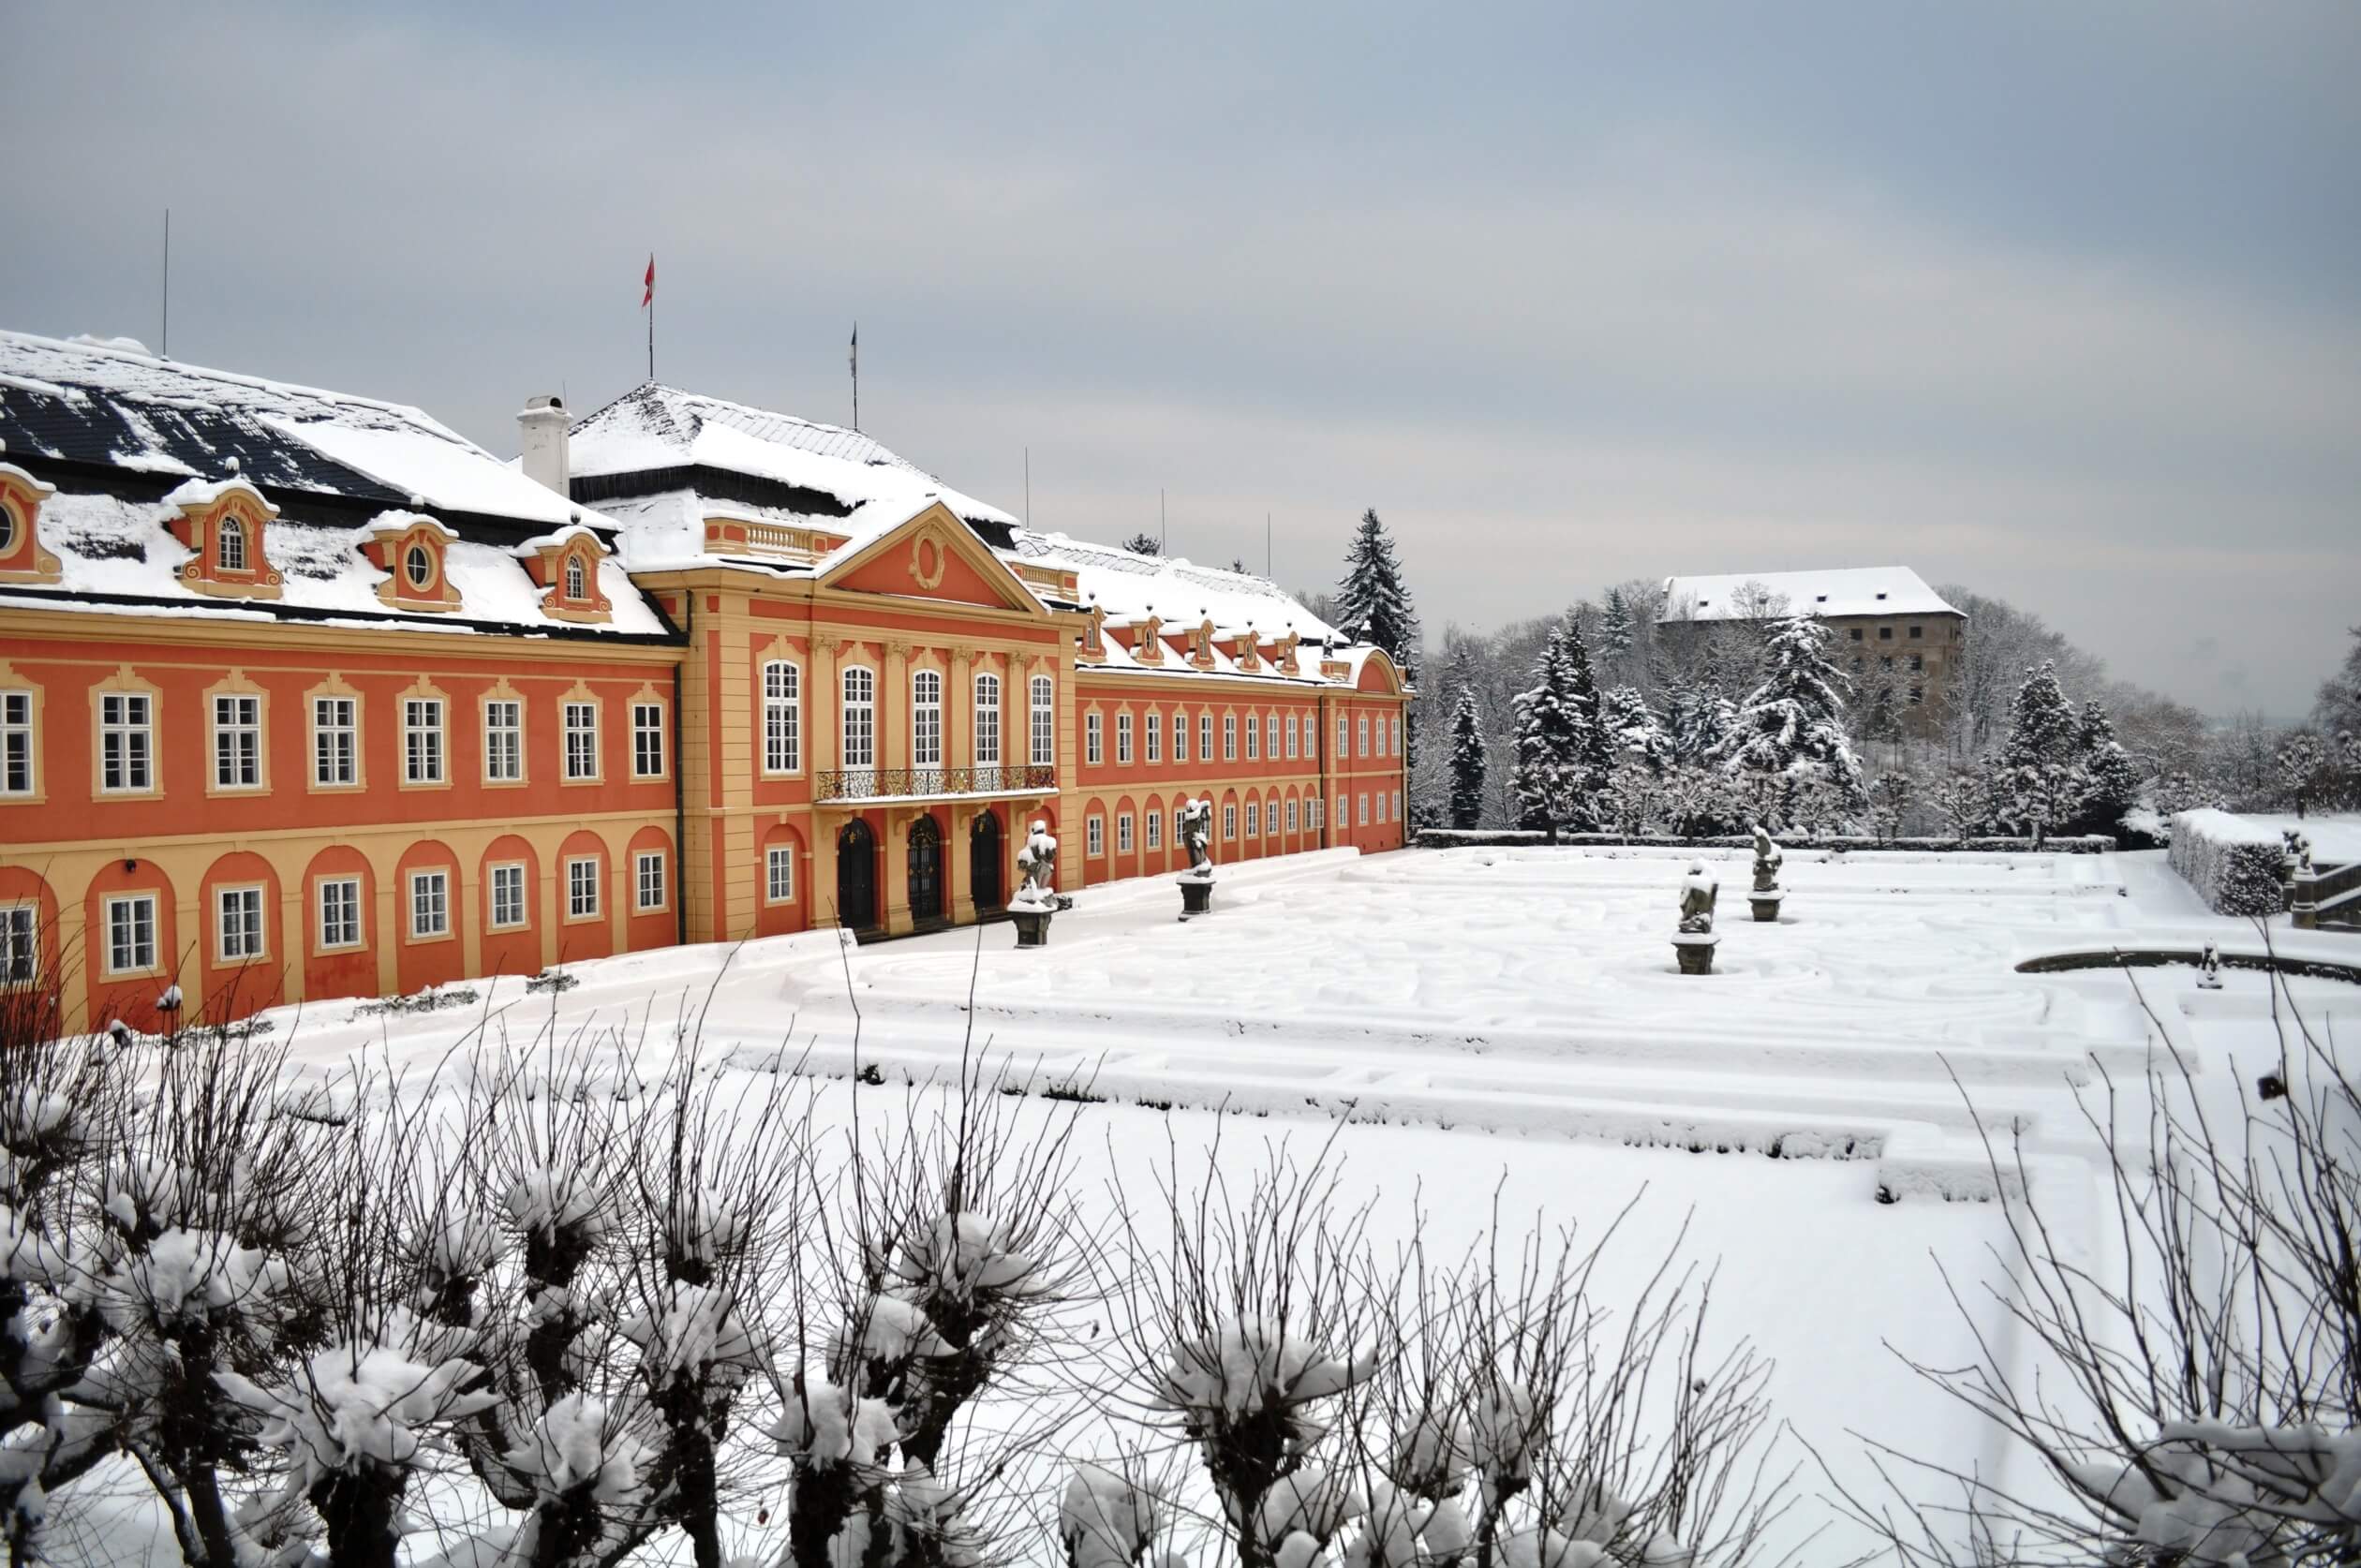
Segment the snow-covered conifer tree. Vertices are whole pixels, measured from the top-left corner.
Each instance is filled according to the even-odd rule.
[[[1455,704],[1451,723],[1452,740],[1450,762],[1450,821],[1454,829],[1474,829],[1480,824],[1488,763],[1486,743],[1479,712],[1472,690],[1462,686]]]
[[[1678,760],[1673,743],[1666,728],[1636,687],[1621,686],[1607,689],[1600,698],[1601,718],[1612,752],[1636,758],[1653,773],[1660,776]]]
[[[1599,627],[1599,643],[1604,661],[1611,668],[1619,668],[1634,644],[1636,636],[1631,608],[1620,588],[1609,590]]]
[[[2275,754],[2275,765],[2284,794],[2291,798],[2297,816],[2303,817],[2311,802],[2318,777],[2327,768],[2328,757],[2318,737],[2307,731],[2291,731],[2281,742]]]
[[[1517,697],[1516,758],[1513,783],[1521,827],[1546,830],[1553,843],[1559,824],[1572,820],[1579,783],[1577,769],[1580,724],[1573,701],[1573,680],[1564,628],[1552,629],[1534,671],[1534,685]]]
[[[1407,679],[1414,679],[1420,644],[1419,623],[1391,540],[1374,508],[1366,510],[1349,545],[1344,574],[1340,581],[1335,606],[1336,622],[1350,632],[1366,627],[1369,640],[1388,653]]]
[[[2142,772],[2117,739],[2106,710],[2096,699],[2086,701],[2078,718],[2077,742],[2084,788],[2069,831],[2108,834],[2117,832],[2124,814],[2138,804]]]
[[[1833,634],[1826,625],[1812,617],[1794,617],[1772,623],[1760,656],[1760,681],[1740,707],[1735,726],[1713,754],[1753,803],[1781,816],[1793,789],[1814,779],[1828,785],[1848,811],[1864,807],[1861,768],[1843,723],[1845,680],[1825,651]]]

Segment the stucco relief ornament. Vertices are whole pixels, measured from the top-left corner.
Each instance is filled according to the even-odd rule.
[[[946,547],[939,537],[928,533],[920,535],[913,543],[909,573],[922,589],[931,591],[939,586],[945,573]]]

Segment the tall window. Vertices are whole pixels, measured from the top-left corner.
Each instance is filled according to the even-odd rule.
[[[1123,712],[1117,715],[1117,762],[1126,766],[1134,761],[1134,717],[1129,712]]]
[[[1388,721],[1389,731],[1389,740],[1388,754],[1398,758],[1403,754],[1402,740],[1402,719],[1398,717],[1394,717]]]
[[[664,776],[666,769],[665,709],[661,703],[635,702],[631,706],[633,774],[638,778],[657,778]]]
[[[117,974],[153,970],[156,966],[156,900],[153,895],[142,894],[111,897],[106,904],[108,937],[108,971]]]
[[[1188,726],[1186,716],[1177,711],[1172,719],[1172,749],[1173,761],[1177,763],[1184,763],[1189,761]]]
[[[1149,851],[1153,851],[1161,849],[1163,841],[1163,814],[1161,810],[1150,810],[1144,817],[1145,848]]]
[[[1093,815],[1086,819],[1086,840],[1088,855],[1092,858],[1102,857],[1105,852],[1105,830],[1103,818]]]
[[[246,538],[244,524],[239,518],[230,515],[220,523],[218,540],[218,564],[221,570],[230,571],[245,571],[247,564]]]
[[[772,774],[793,774],[800,769],[799,697],[800,673],[798,666],[789,660],[767,661],[763,672],[765,772]]]
[[[1367,758],[1371,752],[1370,717],[1364,714],[1358,717],[1358,756]]]
[[[1222,760],[1225,762],[1237,761],[1238,755],[1238,720],[1235,713],[1225,713],[1223,717],[1223,732]]]
[[[974,763],[982,767],[997,767],[1002,761],[1001,680],[996,674],[979,673],[974,678],[973,709]]]
[[[666,857],[661,851],[639,851],[634,858],[635,909],[639,911],[661,910],[667,907]]]
[[[318,885],[319,921],[319,945],[322,950],[356,947],[361,944],[360,881],[355,877],[322,880]]]
[[[1250,798],[1245,805],[1245,836],[1249,840],[1260,837],[1260,808],[1259,802]]]
[[[1285,801],[1284,813],[1285,833],[1293,835],[1299,831],[1299,802],[1291,796]]]
[[[1223,809],[1223,837],[1225,842],[1236,840],[1238,836],[1237,807],[1234,803],[1225,803]]]
[[[238,962],[262,957],[265,950],[261,888],[256,887],[222,888],[216,891],[216,925],[218,954],[222,963]]]
[[[791,845],[774,845],[765,851],[765,882],[767,901],[774,903],[791,902],[794,895],[794,851]]]
[[[600,862],[594,857],[581,857],[567,861],[569,917],[578,919],[595,917],[600,912]]]
[[[1094,710],[1085,715],[1085,759],[1088,763],[1096,764],[1103,761],[1104,736],[1103,716]]]
[[[1358,825],[1365,826],[1370,825],[1371,817],[1370,810],[1370,796],[1365,791],[1358,794]]]
[[[1259,722],[1254,715],[1249,714],[1246,717],[1244,726],[1245,758],[1250,761],[1258,760],[1260,754],[1259,742]]]
[[[1299,756],[1299,717],[1291,713],[1284,719],[1285,755],[1288,760],[1296,760]]]
[[[1278,760],[1280,753],[1280,718],[1274,714],[1267,717],[1265,723],[1266,734],[1265,751],[1266,757],[1271,760]]]
[[[1117,846],[1119,853],[1129,854],[1134,849],[1135,818],[1130,812],[1118,814],[1117,822]]]
[[[848,768],[867,768],[874,766],[875,677],[873,672],[864,667],[848,667],[842,673],[841,762]]]
[[[357,742],[357,701],[349,697],[319,697],[313,699],[313,725],[315,784],[326,786],[349,786],[358,782]]]
[[[943,761],[943,675],[937,671],[922,670],[913,675],[913,766],[930,768],[941,767]]]
[[[1213,727],[1214,720],[1210,713],[1201,712],[1198,717],[1197,753],[1199,762],[1210,762],[1214,759]]]
[[[213,731],[215,788],[223,789],[249,789],[260,785],[260,698],[249,695],[219,695],[213,699]]]
[[[522,744],[522,703],[515,699],[489,700],[484,706],[484,776],[489,782],[520,782],[524,777]]]
[[[1055,764],[1053,682],[1047,676],[1034,676],[1030,683],[1030,761],[1033,766],[1048,766]]]
[[[32,984],[38,975],[37,906],[20,903],[0,908],[0,985],[21,985]]]
[[[564,564],[563,593],[568,599],[578,601],[587,599],[587,579],[581,557],[577,555],[569,554]]]
[[[1162,741],[1163,732],[1160,714],[1151,711],[1145,717],[1143,725],[1144,753],[1145,762],[1151,764],[1162,762]]]
[[[1398,824],[1402,821],[1401,791],[1397,790],[1390,791],[1390,819]]]
[[[403,726],[406,783],[416,784],[438,784],[445,781],[444,756],[443,703],[440,699],[405,698]]]
[[[598,705],[593,702],[566,702],[562,706],[563,744],[566,778],[574,780],[596,779],[599,776],[599,742]]]
[[[34,757],[33,694],[29,690],[0,690],[0,794],[22,795],[34,792],[36,777]]]
[[[1350,755],[1349,737],[1349,719],[1346,716],[1340,714],[1337,719],[1336,747],[1336,756],[1340,762]]]
[[[129,792],[149,791],[154,787],[153,697],[141,693],[106,693],[101,695],[101,787],[104,791]]]
[[[1338,829],[1349,827],[1348,802],[1346,797],[1339,796],[1335,803],[1335,824]]]
[[[507,863],[491,866],[490,924],[494,929],[514,929],[527,925],[526,892],[526,866],[521,863]]]
[[[450,934],[449,883],[448,870],[412,871],[409,875],[410,933],[413,939],[439,938]]]

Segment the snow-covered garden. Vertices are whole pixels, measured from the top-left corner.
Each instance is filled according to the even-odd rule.
[[[56,1054],[7,1087],[11,1276],[33,1315],[11,1352],[13,1533],[62,1561],[361,1563],[397,1535],[399,1561],[468,1566],[601,1561],[1389,1563],[1457,1560],[1540,1564],[1843,1562],[1878,1545],[1864,1508],[1962,1501],[1948,1471],[2056,1501],[2038,1457],[1912,1367],[2030,1368],[2035,1338],[1995,1294],[2038,1281],[2009,1224],[2027,1187],[2057,1254],[2106,1280],[2124,1264],[2104,1146],[2086,1118],[2162,1062],[2224,1126],[2263,1075],[2289,1074],[2273,1011],[2350,1036],[2361,989],[2236,968],[2264,934],[2209,912],[2157,854],[1788,853],[1777,921],[1747,919],[1744,851],[1702,853],[1722,892],[1715,973],[1679,974],[1671,944],[1686,851],[1528,848],[1304,857],[1222,868],[1210,915],[1183,923],[1166,880],[1093,889],[1030,952],[997,925],[854,949],[827,933],[584,964],[562,981],[473,983],[399,1007],[343,1002],[270,1015],[251,1037]],[[2219,991],[2184,967],[2024,973],[2028,959],[2211,944],[2234,960]],[[2272,931],[2280,953],[2352,962],[2350,939]],[[2127,1513],[2194,1540],[2180,1503]]]

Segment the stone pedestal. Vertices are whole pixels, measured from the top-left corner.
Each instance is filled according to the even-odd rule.
[[[1195,915],[1210,912],[1210,899],[1213,884],[1210,879],[1184,876],[1178,880],[1184,899],[1183,921]]]
[[[1762,923],[1775,923],[1778,919],[1785,890],[1775,887],[1749,891],[1748,898],[1754,920]]]
[[[1051,909],[1032,909],[1011,905],[1008,910],[1009,919],[1017,930],[1018,948],[1047,946],[1047,934],[1054,912]]]
[[[1676,934],[1672,939],[1682,974],[1705,975],[1712,973],[1714,955],[1719,938],[1712,934]]]
[[[2309,865],[2303,865],[2292,879],[2289,905],[2294,927],[2307,930],[2318,928],[2317,872]]]

